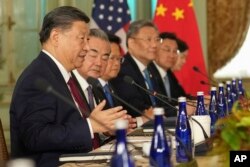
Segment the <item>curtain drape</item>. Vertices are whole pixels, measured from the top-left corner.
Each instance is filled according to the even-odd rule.
[[[208,66],[210,77],[218,69],[226,64],[229,60],[233,58],[243,43],[246,36],[249,25],[250,17],[250,0],[236,0],[238,1],[230,0],[207,0],[207,11],[208,17],[207,21],[208,31],[208,60],[209,68]]]

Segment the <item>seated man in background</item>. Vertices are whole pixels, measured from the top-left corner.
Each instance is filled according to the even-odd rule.
[[[89,111],[93,110],[97,104],[101,103],[104,99],[99,96],[93,92],[93,88],[87,81],[88,77],[91,77],[96,78],[101,77],[104,72],[106,69],[110,54],[111,50],[109,41],[107,36],[105,32],[100,29],[90,29],[88,45],[89,45],[89,50],[83,62],[82,66],[74,70],[73,69],[72,75],[77,82],[78,82],[78,86],[85,101],[88,105]],[[107,114],[106,116],[102,118],[105,119],[109,116],[109,112],[106,112],[111,108],[115,108],[113,107],[109,107],[105,110],[103,111]],[[123,119],[129,119],[130,117],[131,116],[125,115],[124,115]],[[104,134],[113,134],[112,128],[111,131],[110,131]],[[111,125],[114,122],[110,122]],[[107,105],[108,101],[106,101]],[[122,106],[118,106],[119,108]],[[95,134],[96,136],[99,134]]]
[[[124,56],[124,60],[121,65],[121,69],[117,77],[111,81],[112,85],[117,93],[121,97],[130,104],[139,110],[149,114],[153,118],[152,108],[158,105],[158,100],[154,95],[149,95],[144,91],[136,86],[124,81],[127,75],[135,81],[138,84],[145,89],[147,89],[153,92],[154,90],[152,76],[149,72],[147,68],[148,64],[155,59],[157,51],[161,41],[157,27],[151,21],[143,20],[139,20],[130,24],[127,34],[127,41],[128,53]],[[149,120],[144,117],[139,117],[142,115],[127,107],[126,108],[131,115],[137,119],[137,127]],[[171,108],[165,111],[168,113],[172,112],[177,113]]]
[[[178,52],[177,38],[175,34],[173,33],[166,32],[162,32],[160,35],[162,42],[159,47],[155,61],[151,62],[148,66],[149,69],[157,86],[156,87],[156,91],[166,96],[166,100],[167,100],[174,106],[178,104],[177,101],[178,97],[182,96],[186,96],[186,94],[182,87],[179,85],[178,81],[175,76],[171,70],[171,68],[175,65],[176,59]],[[191,106],[187,106],[187,111],[189,115],[193,113],[195,109],[195,108]],[[177,113],[174,114],[170,116],[176,116]]]
[[[171,70],[171,68],[175,65],[178,54],[178,48],[176,35],[174,33],[164,32],[160,34],[160,36],[163,40],[158,50],[157,55],[155,61],[149,64],[149,68],[157,84],[159,89],[158,92],[163,94],[167,96],[172,103],[172,104],[177,105],[176,101],[178,97],[182,96],[186,96],[185,92],[179,84],[176,78]]]
[[[176,56],[177,59],[175,65],[171,68],[173,72],[176,71],[180,71],[183,66],[186,62],[187,57],[189,52],[189,48],[186,42],[180,39],[177,39],[178,51],[178,56]]]
[[[96,87],[96,85],[93,85],[93,90],[95,95],[97,95],[100,100],[106,99],[107,103],[106,102],[105,108],[108,108],[117,106],[121,105],[125,105],[117,99],[113,98],[112,94],[110,93],[117,95],[114,90],[111,83],[109,81],[113,79],[114,78],[116,78],[120,70],[121,65],[121,61],[123,60],[121,53],[121,46],[120,48],[121,39],[117,36],[109,33],[108,36],[111,48],[111,52],[107,63],[107,66],[103,74],[98,79],[101,87]],[[130,123],[128,127],[132,129],[136,127],[136,119],[130,117],[129,121]]]

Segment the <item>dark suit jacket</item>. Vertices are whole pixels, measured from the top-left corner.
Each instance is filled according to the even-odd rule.
[[[37,80],[41,78],[47,80],[52,87],[63,96],[68,99],[69,103],[74,104],[71,94],[64,79],[55,63],[45,53],[41,52],[37,58],[23,71],[17,82],[12,98],[10,109],[11,146],[11,153],[13,158],[21,157],[32,158],[36,163],[37,167],[43,166],[46,167],[54,167],[59,165],[59,156],[64,153],[87,152],[92,149],[92,142],[88,124],[86,119],[82,118],[75,106],[70,105],[53,94],[45,92],[39,89],[37,85],[35,84]]]
[[[106,100],[106,104],[105,105],[104,110],[111,108],[112,108],[108,101],[108,99],[107,99],[103,89],[102,87],[98,87],[97,85],[92,85],[92,89],[94,94],[95,99],[98,105],[101,101]],[[114,107],[119,106],[123,105],[122,104],[114,98],[112,97],[114,105]],[[111,91],[115,94],[117,94],[114,90],[110,83],[109,82],[109,87]],[[98,81],[100,86],[102,86],[100,82],[99,83],[99,79]]]
[[[179,96],[186,96],[186,94],[184,90],[180,84],[179,84],[177,79],[171,70],[168,70],[167,72],[169,80],[170,86],[170,90],[171,98],[173,98],[177,100]],[[167,96],[166,90],[164,85],[164,81],[162,79],[160,74],[158,70],[153,62],[151,62],[148,66],[148,68],[152,75],[153,75],[154,83],[156,83],[156,90],[157,92],[166,96]],[[172,100],[170,104],[177,105],[177,104],[178,103]]]
[[[145,83],[144,78],[139,69],[137,65],[133,59],[129,54],[124,55],[124,60],[121,66],[121,69],[117,77],[111,80],[110,82],[113,86],[118,95],[127,102],[141,111],[142,111],[152,106],[149,95],[148,96],[145,92],[138,88],[123,81],[124,76],[128,76],[132,77],[134,81],[146,89],[147,88]],[[125,106],[125,107],[130,115],[134,117],[138,116],[142,116],[141,115],[137,113],[127,106]]]

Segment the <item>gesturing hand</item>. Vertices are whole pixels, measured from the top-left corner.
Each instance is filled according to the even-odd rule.
[[[104,107],[106,103],[106,101],[104,100],[98,105],[97,105],[91,113],[89,118],[91,123],[92,127],[94,133],[106,132],[110,131],[115,130],[115,128],[114,124],[117,119],[127,119],[127,114],[126,116],[127,111],[125,110],[121,110],[124,109],[120,106],[112,108],[106,110],[102,110]]]

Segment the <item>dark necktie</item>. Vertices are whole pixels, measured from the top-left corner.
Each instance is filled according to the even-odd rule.
[[[92,90],[92,89],[89,85],[87,89],[88,95],[89,105],[91,110],[93,110],[95,107],[94,100],[94,96]],[[94,133],[94,139],[92,140],[93,146],[94,149],[98,148],[100,145],[100,138],[98,133]]]
[[[166,73],[166,75],[164,77],[164,83],[166,92],[168,97],[171,98],[171,95],[170,84],[168,76],[168,73]]]
[[[143,71],[145,75],[144,76],[145,81],[147,84],[150,91],[153,92],[154,91],[153,86],[151,81],[149,72],[147,68]],[[150,95],[150,98],[153,106],[157,105],[156,104],[156,100],[154,96]]]
[[[110,88],[107,83],[106,85],[105,83],[105,86],[103,87],[105,95],[111,107],[114,107],[114,103],[111,95]]]
[[[90,114],[87,114],[88,109],[87,105],[84,101],[82,96],[81,95],[77,86],[73,78],[71,76],[69,80],[67,83],[69,85],[71,93],[81,112],[83,117],[85,118]]]

